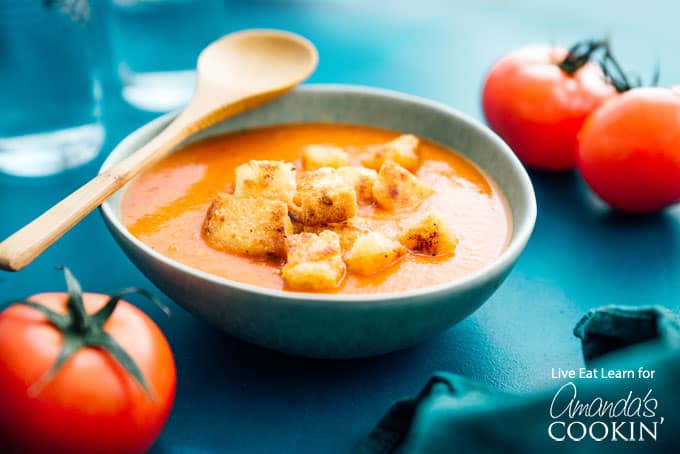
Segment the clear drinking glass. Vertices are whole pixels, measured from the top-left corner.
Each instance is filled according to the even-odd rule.
[[[220,0],[110,0],[108,16],[110,36],[111,56],[116,66],[122,87],[122,96],[130,104],[140,109],[155,112],[163,112],[173,110],[187,103],[193,92],[195,81],[195,68],[197,56],[206,45],[222,35],[224,6]]]
[[[104,130],[99,120],[99,87],[94,76],[93,52],[88,29],[88,0],[0,0],[0,172],[23,176],[39,176],[52,174],[87,162],[96,156],[103,142]]]

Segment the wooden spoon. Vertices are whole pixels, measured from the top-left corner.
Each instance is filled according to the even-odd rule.
[[[0,243],[0,269],[16,271],[26,266],[66,232],[134,177],[172,152],[174,148],[190,136],[227,118],[256,107],[288,91],[308,77],[316,67],[318,56],[315,47],[307,40],[295,34],[272,30],[248,30],[227,35],[211,44],[203,50],[198,59],[197,70],[197,84],[193,98],[185,110],[157,136],[133,154],[110,169],[98,175],[27,225]]]

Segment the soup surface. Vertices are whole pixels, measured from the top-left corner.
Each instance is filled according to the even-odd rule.
[[[236,167],[251,160],[281,160],[294,162],[299,169],[301,148],[311,144],[328,144],[345,147],[363,147],[387,142],[398,136],[397,132],[363,126],[328,124],[300,124],[263,128],[234,133],[193,144],[171,155],[133,181],[123,195],[121,209],[123,222],[132,234],[158,252],[191,267],[235,281],[275,289],[287,289],[281,274],[282,260],[250,258],[229,253],[210,247],[202,233],[202,227],[208,208],[218,192],[233,191]],[[386,270],[367,276],[348,274],[339,288],[329,291],[347,293],[379,293],[403,291],[454,281],[490,263],[505,249],[511,233],[510,214],[504,198],[492,181],[464,157],[433,143],[421,140],[418,147],[419,167],[414,173],[422,181],[434,189],[434,194],[409,211],[389,212],[373,205],[359,207],[359,214],[381,230],[395,235],[407,225],[430,211],[437,212],[459,239],[454,256],[432,257],[410,254]],[[360,165],[359,155],[350,153],[350,164]]]

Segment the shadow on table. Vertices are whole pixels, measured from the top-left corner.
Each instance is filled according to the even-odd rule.
[[[656,303],[678,307],[678,303],[663,301],[649,301],[649,296],[661,294],[671,295],[680,293],[680,283],[676,278],[680,273],[680,255],[676,254],[680,247],[680,210],[676,208],[655,214],[635,215],[612,210],[591,192],[576,172],[553,173],[530,171],[537,195],[538,217],[535,231],[525,258],[531,273],[543,276],[553,274],[561,279],[560,285],[574,303],[585,302],[641,304]]]
[[[484,337],[471,334],[478,329],[472,322],[461,325],[436,338],[409,349],[372,358],[340,360],[305,359],[275,352],[242,342],[225,334],[182,311],[176,311],[173,317],[182,318],[171,324],[181,328],[181,332],[169,333],[178,367],[178,392],[174,411],[166,430],[174,440],[182,440],[183,446],[191,446],[191,452],[238,452],[246,449],[250,452],[266,452],[272,448],[272,439],[285,451],[304,445],[311,452],[347,452],[367,433],[393,401],[418,389],[436,369],[479,375],[474,372],[461,370],[472,361],[468,356],[478,354]],[[166,445],[162,436],[153,453],[171,453],[190,452],[177,445]],[[314,433],[301,431],[299,427],[314,427]]]
[[[590,190],[577,172],[547,172],[531,170],[529,173],[536,192],[538,211],[537,230],[533,239],[539,237],[546,241],[573,239],[591,246],[594,240],[602,244],[600,248],[592,247],[590,252],[597,253],[601,251],[610,254],[625,250],[629,251],[637,245],[648,246],[649,242],[662,244],[677,243],[680,224],[680,206],[656,213],[642,214],[633,214],[615,210],[609,207]],[[617,248],[622,241],[627,241],[627,248]]]

